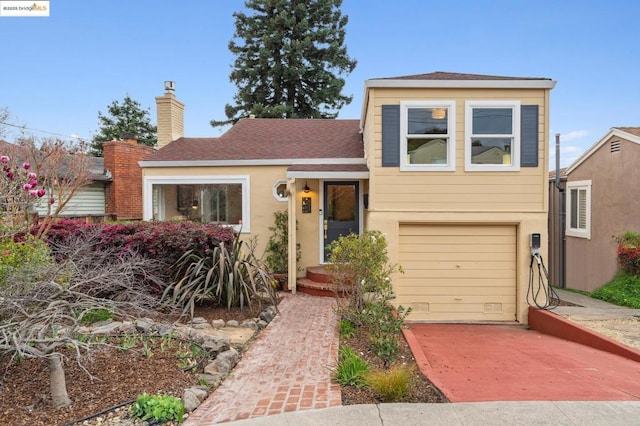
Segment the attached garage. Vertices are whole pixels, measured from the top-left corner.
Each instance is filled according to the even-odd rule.
[[[404,273],[399,275],[396,288],[397,304],[413,308],[408,320],[449,321],[516,321],[516,227],[512,225],[466,225],[400,224],[399,261]]]

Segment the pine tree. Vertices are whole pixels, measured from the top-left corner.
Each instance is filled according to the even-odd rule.
[[[235,122],[241,118],[253,114],[258,117],[297,118],[335,118],[341,108],[351,102],[352,97],[341,94],[345,81],[340,75],[351,73],[358,62],[348,56],[345,44],[345,28],[349,19],[339,11],[343,0],[246,0],[245,5],[252,13],[235,12],[235,37],[229,42],[229,50],[237,56],[229,79],[237,85],[237,93],[234,97],[235,105],[226,104],[225,111],[228,120],[211,122],[213,127]]]
[[[92,138],[92,142],[90,146],[89,154],[96,156],[103,156],[103,143],[109,141],[116,140],[120,140],[125,133],[130,133],[135,136],[139,144],[154,146],[157,142],[157,128],[150,121],[150,109],[143,110],[140,103],[126,96],[121,104],[117,101],[113,101],[108,108],[108,114],[105,115],[98,111],[98,117],[100,124],[99,132]]]

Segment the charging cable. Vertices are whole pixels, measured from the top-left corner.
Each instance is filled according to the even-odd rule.
[[[554,289],[548,284],[548,273],[542,257],[538,252],[533,252],[531,256],[530,266],[529,283],[527,294],[527,302],[530,306],[534,306],[540,309],[550,310],[559,306],[560,299]],[[535,281],[534,261],[537,265],[538,284],[536,289],[534,286]],[[545,303],[539,302],[542,297]]]

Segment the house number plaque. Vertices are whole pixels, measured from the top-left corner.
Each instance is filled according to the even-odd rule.
[[[302,213],[305,214],[311,213],[311,197],[303,197],[302,200]]]

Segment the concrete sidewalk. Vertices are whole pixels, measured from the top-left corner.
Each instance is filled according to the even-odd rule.
[[[356,405],[288,413],[277,416],[269,416],[228,423],[234,426],[273,426],[290,425],[319,426],[329,425],[340,426],[373,425],[396,426],[429,425],[441,426],[474,425],[508,426],[519,425],[563,425],[624,426],[640,424],[640,402],[487,402],[483,403],[409,404]]]

